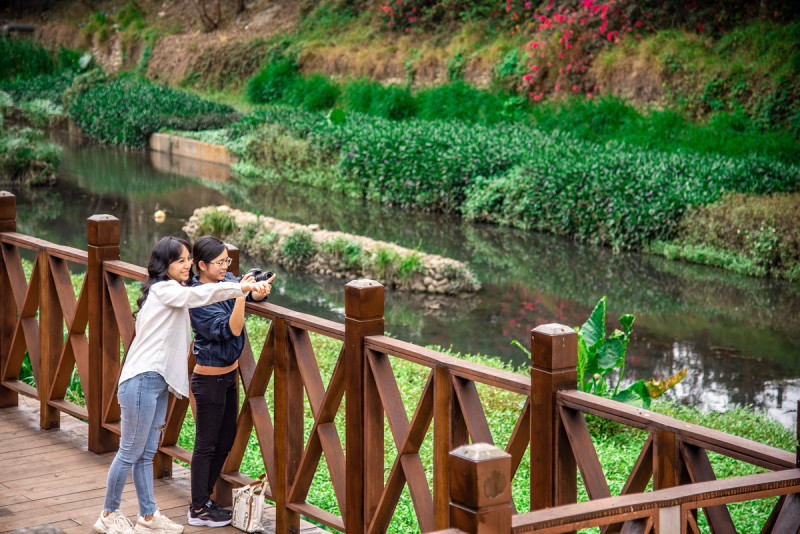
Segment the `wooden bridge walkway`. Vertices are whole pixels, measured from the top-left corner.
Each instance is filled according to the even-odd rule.
[[[0,409],[0,428],[4,429],[0,447],[0,534],[27,527],[48,526],[62,530],[66,534],[88,534],[103,505],[108,469],[113,459],[114,453],[98,455],[87,450],[87,426],[84,422],[62,413],[60,429],[44,430],[39,427],[38,401],[20,395],[19,406]],[[173,477],[154,480],[155,498],[163,513],[175,521],[186,525],[186,513],[190,495],[189,470],[176,464],[173,468]],[[133,484],[130,477],[123,493],[122,512],[135,522],[138,507]],[[301,534],[324,534],[323,530],[308,522],[301,521]],[[232,527],[213,529],[215,534],[231,534],[242,532]],[[184,533],[209,532],[208,528],[187,526]],[[274,532],[274,522],[270,522],[271,529],[264,532]],[[267,516],[274,515],[274,509],[270,509]]]

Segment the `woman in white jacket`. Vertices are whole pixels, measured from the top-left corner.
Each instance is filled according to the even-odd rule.
[[[169,390],[180,398],[189,395],[187,360],[191,339],[190,309],[246,295],[249,290],[268,295],[272,287],[266,282],[225,282],[188,287],[192,264],[189,243],[180,238],[166,237],[160,240],[153,249],[148,265],[148,277],[142,286],[142,294],[137,302],[136,336],[128,352],[121,372],[117,394],[121,409],[121,432],[119,449],[109,471],[103,511],[94,526],[96,532],[102,534],[180,534],[184,528],[160,513],[154,501],[152,462],[165,421]],[[131,469],[139,505],[139,516],[135,527],[119,510],[124,484]]]

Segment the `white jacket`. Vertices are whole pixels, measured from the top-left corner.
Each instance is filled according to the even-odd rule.
[[[128,351],[119,379],[119,384],[139,374],[149,371],[154,371],[162,375],[170,388],[179,398],[188,396],[189,386],[187,357],[189,353],[191,341],[191,331],[190,316],[188,310],[221,301],[244,296],[239,283],[233,282],[222,282],[214,284],[203,284],[193,287],[184,286],[173,280],[154,283],[151,287],[147,299],[138,313],[135,325],[135,337]]]

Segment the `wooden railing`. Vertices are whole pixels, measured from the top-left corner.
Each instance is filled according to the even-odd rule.
[[[478,521],[484,512],[513,514],[513,532],[555,527],[554,533],[599,524],[605,532],[666,531],[660,516],[696,531],[696,508],[702,508],[715,532],[734,532],[725,502],[791,494],[778,502],[764,532],[800,527],[800,511],[795,494],[799,481],[795,454],[576,391],[577,333],[562,325],[546,325],[531,331],[532,371],[529,377],[477,364],[384,336],[384,287],[374,281],[360,280],[346,284],[344,325],[268,303],[248,303],[247,312],[271,322],[257,359],[249,337],[239,363],[243,401],[237,423],[237,434],[215,494],[224,504],[232,488],[252,480],[240,471],[250,435],[254,430],[269,483],[267,497],[276,504],[277,532],[298,532],[300,515],[346,533],[379,533],[387,530],[402,492],[408,490],[421,532],[429,532],[457,526],[468,532],[508,532],[504,521]],[[133,340],[135,326],[124,281],[145,279],[144,268],[120,261],[119,220],[106,214],[88,218],[86,252],[16,233],[15,196],[0,191],[0,406],[14,406],[20,393],[40,400],[40,427],[56,428],[62,411],[88,421],[88,448],[99,454],[117,449],[120,417],[115,390],[124,355]],[[450,452],[471,443],[495,443],[478,389],[501,390],[519,395],[522,405],[513,431],[504,446],[509,484],[517,476],[525,454],[530,450],[530,512],[517,514],[509,497],[504,508],[493,501],[486,510],[455,512],[450,490],[475,486],[463,474],[464,462]],[[646,430],[649,435],[620,497],[612,497],[583,416],[584,412]],[[171,475],[173,458],[191,463],[191,453],[176,444],[190,401],[171,398],[162,442],[153,465],[157,476]],[[725,481],[722,493],[710,495],[709,484],[717,484],[706,451],[714,451],[776,472]],[[428,376],[409,420],[392,365],[401,359],[427,370]],[[326,385],[310,340],[314,333],[341,343],[341,350]],[[324,509],[307,500],[323,454],[337,505]],[[80,375],[86,407],[64,399],[73,367]],[[86,266],[85,280],[76,297],[70,277],[69,265]],[[35,387],[19,382],[20,371],[26,352],[32,363]],[[576,505],[578,467],[591,501]],[[33,273],[28,281],[23,272],[20,250],[33,256]],[[419,450],[432,433],[432,463],[426,466]],[[387,427],[395,447],[388,452],[383,444]],[[238,269],[238,250],[232,249],[233,269]],[[344,429],[335,419],[344,410]],[[652,478],[654,492],[643,493]],[[310,432],[303,431],[310,412]],[[486,505],[482,497],[471,504]]]

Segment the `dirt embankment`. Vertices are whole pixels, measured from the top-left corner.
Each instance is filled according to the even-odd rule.
[[[158,39],[147,62],[147,76],[174,85],[192,72],[213,87],[222,88],[229,83],[241,83],[260,68],[267,46],[254,44],[256,39],[292,29],[300,20],[299,0],[249,0],[242,13],[236,13],[236,2],[223,0],[219,26],[210,32],[204,27],[192,2],[185,0],[135,0],[148,26],[159,29],[164,35]],[[420,45],[408,36],[388,36],[384,47],[374,43],[370,46],[342,45],[332,42],[324,46],[316,45],[302,51],[299,58],[304,73],[318,72],[338,78],[363,76],[385,83],[404,83],[411,77],[416,86],[436,85],[448,81],[446,54],[429,51],[409,62],[409,50]],[[104,41],[87,43],[84,28],[93,12],[102,11],[113,15],[125,4],[125,0],[108,0],[76,1],[49,3],[15,12],[0,8],[0,19],[36,24],[36,37],[50,47],[88,48],[108,72],[133,67],[140,61],[143,49],[141,43],[130,46],[122,45],[119,33],[113,33]],[[663,76],[650,57],[627,57],[608,68],[595,68],[593,73],[600,94],[607,92],[631,99],[640,104],[658,102],[663,96]],[[487,62],[468,59],[461,75],[469,82],[483,88],[491,81],[493,65]],[[214,2],[206,0],[209,9]],[[214,11],[208,14],[216,19]]]

